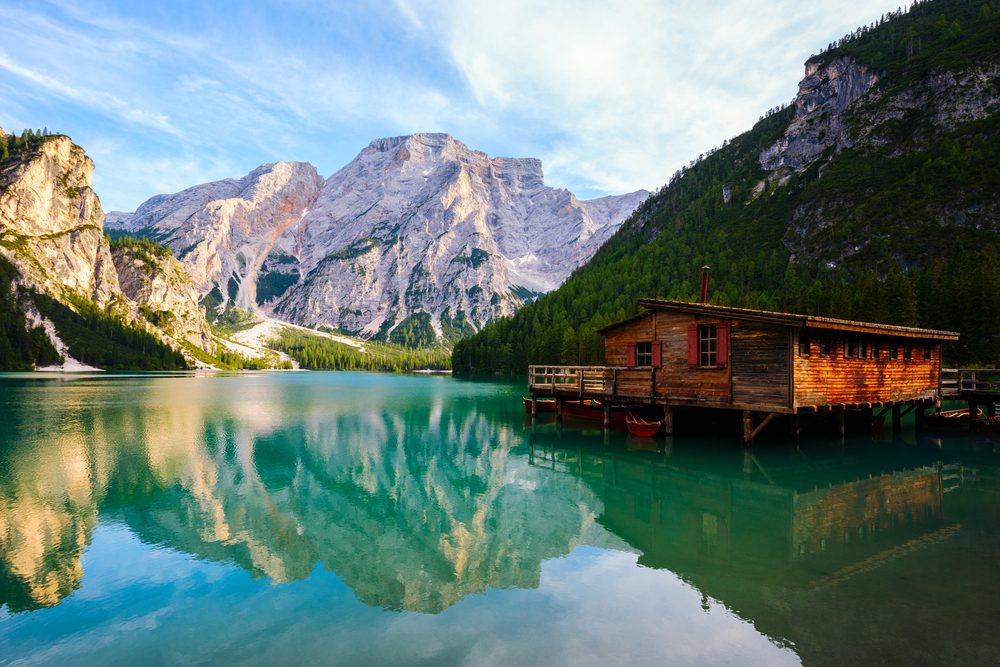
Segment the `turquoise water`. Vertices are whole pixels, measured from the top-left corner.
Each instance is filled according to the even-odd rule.
[[[774,436],[747,454],[735,433],[686,434],[646,441],[569,422],[525,420],[520,384],[354,373],[282,373],[249,375],[105,376],[0,375],[0,664],[486,664],[490,665],[671,664],[681,665],[996,664],[1000,649],[1000,448],[988,438],[912,432],[829,440],[819,428],[799,445]]]

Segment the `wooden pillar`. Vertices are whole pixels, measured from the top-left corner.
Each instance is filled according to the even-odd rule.
[[[556,417],[557,421],[561,421],[563,418],[563,403],[561,399],[557,398],[556,403],[557,410],[556,411]]]
[[[611,421],[611,408],[609,404],[605,403],[603,407],[603,424],[606,429],[609,426]]]
[[[969,401],[969,426],[970,430],[974,430],[977,417],[978,413],[978,404],[972,401]]]
[[[532,393],[531,404],[531,413],[532,417],[537,416],[537,400],[536,396]]]
[[[892,426],[894,432],[898,432],[901,427],[901,407],[897,404],[892,406]]]
[[[673,434],[673,413],[671,405],[665,405],[663,409],[663,425],[664,433],[669,436]]]
[[[841,409],[839,412],[837,425],[838,433],[841,437],[845,436],[846,432],[846,409]]]
[[[801,418],[799,414],[793,414],[789,420],[789,434],[793,437],[798,441],[800,437],[801,429]]]
[[[750,446],[752,443],[752,438],[754,429],[752,412],[748,410],[744,410],[743,413],[742,422],[743,438],[745,446]]]

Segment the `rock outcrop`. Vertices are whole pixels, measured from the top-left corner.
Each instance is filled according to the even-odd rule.
[[[540,160],[490,157],[444,134],[419,134],[373,141],[354,160],[323,183],[310,165],[295,162],[264,165],[244,178],[196,186],[181,193],[156,197],[143,204],[131,217],[118,218],[115,225],[133,234],[145,234],[169,244],[191,273],[202,295],[215,291],[218,299],[304,325],[323,325],[368,336],[388,333],[403,322],[416,322],[439,335],[480,326],[494,317],[511,314],[520,304],[559,285],[573,269],[586,261],[648,193],[644,191],[580,202],[571,192],[545,186]]]
[[[805,76],[800,83],[795,102],[796,109],[794,118],[781,139],[760,154],[760,163],[765,169],[773,171],[785,167],[799,171],[832,148],[835,152],[851,146],[854,142],[844,127],[844,112],[879,80],[878,74],[865,65],[850,57],[841,57],[826,63],[811,61],[805,64]]]

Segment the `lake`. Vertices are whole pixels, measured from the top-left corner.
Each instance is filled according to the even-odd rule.
[[[579,423],[526,419],[520,398],[524,383],[480,382],[440,377],[305,372],[238,375],[0,375],[0,665],[261,664],[687,665],[996,664],[1000,653],[1000,446],[988,438],[903,432],[832,439],[818,430],[798,444],[777,436],[745,451],[737,434],[711,429],[644,441]]]

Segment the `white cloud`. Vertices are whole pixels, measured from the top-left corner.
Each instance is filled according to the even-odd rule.
[[[8,57],[4,52],[0,50],[0,68],[35,84],[55,95],[93,109],[112,113],[123,120],[174,135],[179,135],[179,131],[172,125],[167,115],[138,108],[111,94],[82,87],[68,85],[57,79],[21,66]]]
[[[762,112],[793,97],[804,59],[841,33],[878,16],[891,3],[868,0],[832,16],[824,7],[810,8],[792,0],[766,3],[731,0],[723,3],[637,1],[625,3],[573,0],[539,3],[522,0],[492,4],[424,2],[420,7],[422,24],[433,27],[478,104],[492,112],[530,119],[534,133],[552,137],[539,149],[549,175],[566,184],[582,185],[599,194],[662,185],[672,171],[731,136],[749,128]]]

